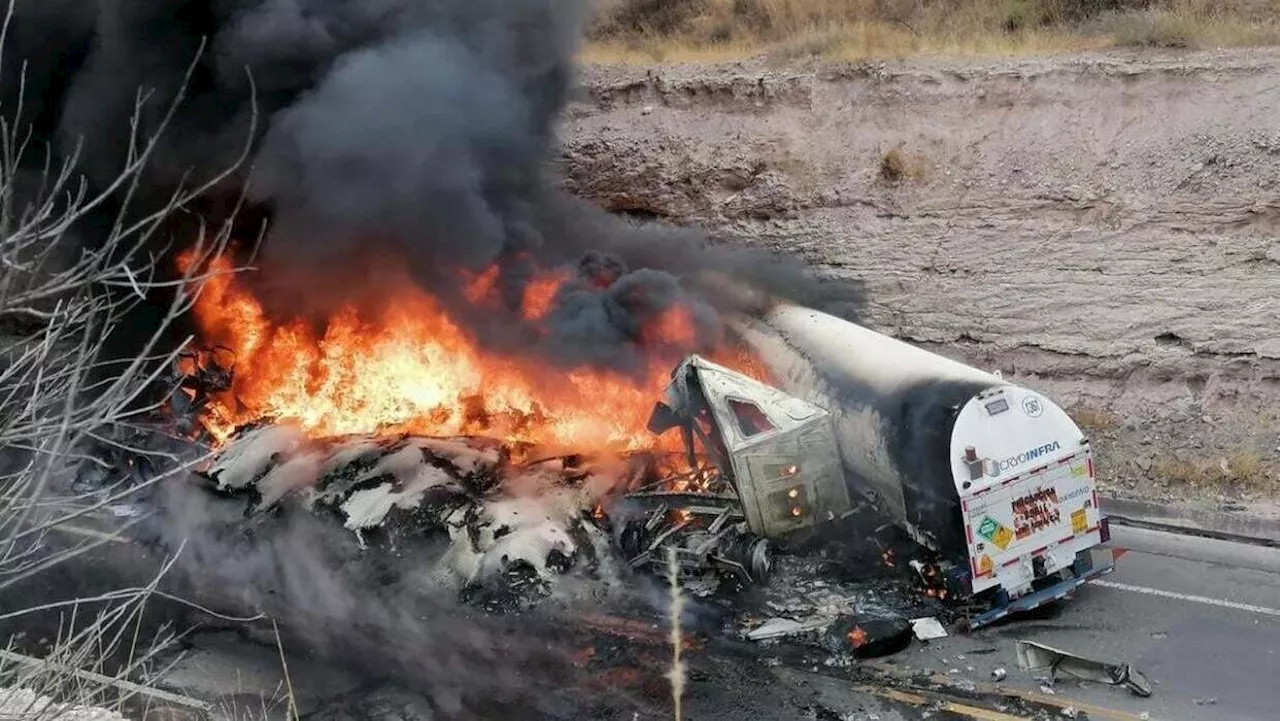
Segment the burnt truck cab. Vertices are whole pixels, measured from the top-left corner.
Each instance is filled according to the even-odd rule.
[[[750,531],[764,538],[775,538],[844,516],[854,507],[842,473],[831,414],[822,408],[693,354],[674,370],[662,404],[655,411],[649,430],[659,432],[680,425],[695,434],[706,448],[710,448],[722,476],[732,485]]]
[[[844,481],[830,412],[818,406],[693,354],[674,369],[663,400],[655,405],[648,430],[660,434],[679,428],[687,455],[680,471],[660,474],[627,492],[625,500],[632,507],[621,527],[617,544],[632,567],[650,566],[661,570],[674,559],[682,570],[697,575],[730,573],[749,585],[769,582],[774,541],[845,516],[854,506]]]

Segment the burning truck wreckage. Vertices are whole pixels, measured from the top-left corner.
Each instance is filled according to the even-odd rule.
[[[573,600],[585,618],[581,589],[592,603],[676,577],[685,595],[717,621],[712,632],[752,643],[787,643],[854,658],[887,655],[921,639],[979,627],[1068,597],[1078,586],[1114,568],[1107,521],[1098,505],[1090,443],[1062,409],[1031,390],[825,313],[756,293],[758,310],[732,319],[728,340],[686,355],[643,379],[575,372],[551,385],[528,368],[495,368],[458,330],[423,298],[412,323],[373,330],[332,320],[321,339],[302,326],[274,325],[230,274],[205,286],[193,310],[210,345],[177,355],[161,420],[165,432],[206,453],[193,478],[217,502],[238,507],[237,531],[270,543],[270,525],[291,514],[310,514],[351,535],[364,553],[410,556],[417,579],[483,612],[510,616]],[[536,320],[570,283],[566,272],[531,282],[522,302],[525,316]],[[678,304],[658,316],[653,331],[689,345],[696,325]],[[1108,667],[1108,679],[1144,689],[1126,667]],[[473,297],[481,301],[492,285],[492,274],[472,279]],[[567,383],[574,401],[556,408],[558,384]],[[416,398],[389,397],[388,387],[419,394]],[[422,343],[413,358],[402,357],[406,343]]]
[[[559,0],[254,2],[19,4],[4,51],[41,98],[35,133],[76,150],[70,162],[97,188],[138,187],[138,207],[234,165],[246,134],[252,170],[224,175],[164,223],[164,243],[187,252],[149,254],[167,298],[193,278],[178,330],[189,336],[168,377],[157,379],[155,415],[94,452],[71,487],[79,497],[118,499],[121,482],[165,478],[110,510],[128,521],[130,544],[174,560],[180,590],[206,608],[270,612],[317,644],[375,634],[370,665],[431,662],[439,687],[482,694],[499,687],[448,654],[497,648],[450,624],[457,608],[499,622],[556,618],[537,628],[653,629],[668,611],[665,585],[678,585],[693,632],[774,656],[783,646],[839,659],[886,655],[946,630],[977,628],[1062,599],[1114,566],[1088,439],[1060,407],[1029,389],[860,326],[798,260],[718,244],[696,230],[621,218],[564,190],[553,171],[556,125],[571,96],[580,3]],[[158,137],[135,183],[113,180],[133,147],[112,130]],[[189,249],[222,223],[246,246],[216,256]],[[1080,663],[1079,672],[1142,689],[1127,667]],[[82,242],[106,245],[119,222],[85,216]],[[142,310],[119,325],[175,341]],[[384,614],[381,636],[369,621],[342,637],[341,621]],[[400,614],[379,592],[411,598]],[[195,473],[162,473],[176,458]],[[127,342],[111,358],[143,356]]]

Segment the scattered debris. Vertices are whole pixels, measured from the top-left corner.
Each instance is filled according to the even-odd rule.
[[[1007,672],[1005,668],[1001,667],[993,670],[991,674],[993,680],[997,682],[1003,681],[1007,676]]]
[[[65,721],[125,721],[126,717],[117,711],[103,707],[98,707],[61,703],[49,696],[40,694],[30,689],[0,686],[0,718],[9,719],[32,718],[61,719]]]
[[[832,619],[813,619],[803,623],[787,618],[774,617],[766,621],[758,627],[747,633],[747,638],[754,641],[797,635],[808,632],[821,629],[829,625]]]
[[[52,670],[63,674],[88,688],[114,688],[129,695],[138,697],[152,703],[162,703],[206,713],[211,710],[210,704],[200,700],[135,683],[127,680],[69,666],[52,659],[41,659],[7,650],[0,650],[0,661],[10,668],[11,681],[16,681],[14,690],[21,692],[28,681]],[[49,698],[37,696],[31,698],[31,703],[52,712],[56,709],[79,712],[68,714],[71,718],[99,720],[113,718],[110,713],[89,707],[73,707],[52,703]],[[6,705],[0,702],[0,710]],[[56,718],[56,712],[50,715]],[[25,709],[28,714],[32,709]]]
[[[1081,679],[1111,685],[1124,685],[1137,696],[1148,697],[1152,694],[1151,685],[1143,675],[1125,663],[1109,663],[1087,658],[1031,641],[1017,640],[1016,650],[1019,666],[1025,670],[1049,669],[1051,679],[1056,679],[1060,673]]]
[[[947,637],[947,633],[945,629],[935,616],[923,618],[912,619],[910,622],[916,638],[922,641],[927,641]]]
[[[231,390],[235,359],[234,351],[223,346],[183,351],[175,357],[167,375],[162,379],[170,390],[164,404],[168,410],[167,419],[172,425],[170,430],[183,437],[204,439],[208,437],[207,431],[201,421],[202,414],[206,412],[213,397]]]
[[[1208,697],[1206,698],[1198,698],[1192,701],[1197,705],[1216,705],[1217,701],[1217,697]]]
[[[857,658],[869,658],[887,655],[903,650],[910,644],[911,635],[910,624],[905,618],[886,615],[877,617],[867,614],[856,614],[839,617],[829,626],[823,638],[822,645],[830,651],[838,653],[850,653]]]
[[[1060,714],[1064,717],[1073,719],[1077,717],[1078,713],[1077,709],[1073,706],[1066,706],[1061,709]]]

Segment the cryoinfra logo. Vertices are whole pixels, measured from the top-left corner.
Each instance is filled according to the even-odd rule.
[[[1061,448],[1059,441],[1054,441],[1001,460],[996,460],[988,458],[979,458],[974,447],[966,447],[963,460],[970,473],[970,480],[976,480],[982,476],[997,477],[1014,468],[1044,457]]]

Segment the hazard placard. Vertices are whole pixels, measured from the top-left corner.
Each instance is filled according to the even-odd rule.
[[[986,554],[982,554],[978,560],[978,571],[979,575],[983,575],[989,573],[993,570],[993,562],[990,556]]]
[[[1085,508],[1082,508],[1072,512],[1071,517],[1072,529],[1074,534],[1078,534],[1084,532],[1088,526],[1088,522]]]
[[[1001,525],[995,534],[990,540],[1002,550],[1005,550],[1014,537],[1013,532],[1007,527]]]

